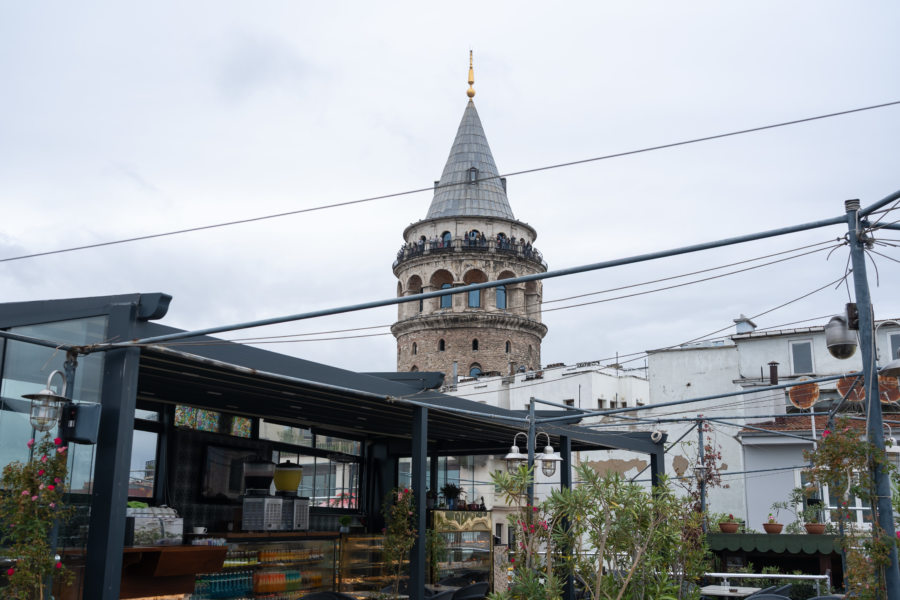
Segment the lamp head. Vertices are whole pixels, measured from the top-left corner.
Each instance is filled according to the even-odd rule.
[[[826,347],[831,355],[838,359],[846,359],[850,357],[855,353],[857,345],[857,341],[855,332],[849,329],[846,316],[833,316],[825,327]]]
[[[541,461],[543,474],[548,477],[554,475],[557,469],[557,464],[562,462],[563,460],[559,455],[555,453],[553,447],[548,444],[544,449],[543,454],[539,457]]]
[[[67,386],[65,374],[58,370],[54,370],[48,378],[46,388],[35,394],[24,394],[24,398],[31,400],[30,422],[34,429],[43,432],[51,430],[59,421],[61,406],[69,401],[65,396]],[[51,388],[52,377],[57,374],[61,375],[63,381],[62,394],[58,396]]]
[[[528,458],[526,454],[521,453],[517,445],[514,443],[511,447],[509,453],[504,458],[507,465],[507,472],[512,473],[516,472],[521,464],[526,463]]]

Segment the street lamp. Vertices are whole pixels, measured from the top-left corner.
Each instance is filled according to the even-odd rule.
[[[537,457],[541,462],[542,473],[549,477],[554,475],[557,469],[557,464],[563,461],[559,454],[555,453],[554,449],[550,444],[550,436],[545,432],[539,432],[535,437],[535,441],[537,441],[537,437],[542,433],[547,437],[547,444],[544,448],[543,454]]]
[[[511,446],[510,451],[504,458],[506,461],[508,473],[513,473],[517,471],[519,467],[527,462],[528,456],[520,451],[516,441],[519,435],[525,436],[527,442],[527,435],[523,432],[517,432],[514,437],[513,445]]]
[[[543,450],[543,453],[535,457],[541,464],[542,473],[546,476],[553,476],[556,472],[558,463],[563,461],[559,454],[555,452],[550,442],[550,436],[545,432],[538,432],[535,436],[535,443],[539,436],[543,434],[547,439],[546,445]],[[507,464],[507,471],[511,473],[515,472],[520,466],[526,464],[528,460],[528,455],[521,452],[517,444],[517,439],[520,435],[526,437],[527,442],[528,436],[523,432],[517,432],[514,437],[513,445],[511,446],[510,451],[504,458]]]
[[[54,370],[48,377],[46,388],[38,393],[22,395],[25,398],[31,400],[30,422],[34,429],[43,432],[49,431],[58,423],[62,406],[69,402],[66,396],[67,384],[65,374],[59,370]],[[51,386],[53,377],[58,374],[62,379],[62,393],[58,395],[52,391]]]

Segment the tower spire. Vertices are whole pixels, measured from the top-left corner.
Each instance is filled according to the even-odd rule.
[[[475,93],[474,86],[473,88],[474,80],[473,57],[473,52],[474,51],[470,50],[470,64],[468,74],[468,80],[469,88],[467,91],[467,95],[470,99],[474,97]]]

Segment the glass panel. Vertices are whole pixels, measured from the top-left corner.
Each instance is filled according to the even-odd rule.
[[[133,497],[152,498],[154,488],[156,465],[158,434],[154,432],[135,430],[133,436],[128,496]]]
[[[315,457],[301,455],[297,457],[297,463],[303,467],[304,473],[298,493],[301,496],[311,498],[311,505],[318,505],[312,500],[315,495],[314,485],[315,487]]]
[[[247,417],[234,416],[232,417],[231,430],[231,435],[244,438],[250,438],[252,434],[252,419]]]
[[[805,341],[803,342],[793,342],[791,345],[793,368],[794,374],[813,373],[812,354],[812,347],[811,342]]]
[[[312,447],[313,443],[312,432],[308,429],[275,423],[261,419],[259,437],[261,439],[308,447]]]
[[[890,356],[883,360],[885,363],[896,358],[900,357],[900,334],[892,334],[889,336],[890,344]]]
[[[339,452],[346,454],[357,456],[361,455],[361,442],[337,437],[321,435],[317,435],[315,447],[318,449]]]

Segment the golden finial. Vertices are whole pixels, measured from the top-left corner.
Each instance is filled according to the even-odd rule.
[[[468,75],[468,80],[469,88],[467,91],[467,95],[470,99],[474,97],[475,91],[473,87],[474,81],[473,56],[472,50],[470,50],[470,65]]]

